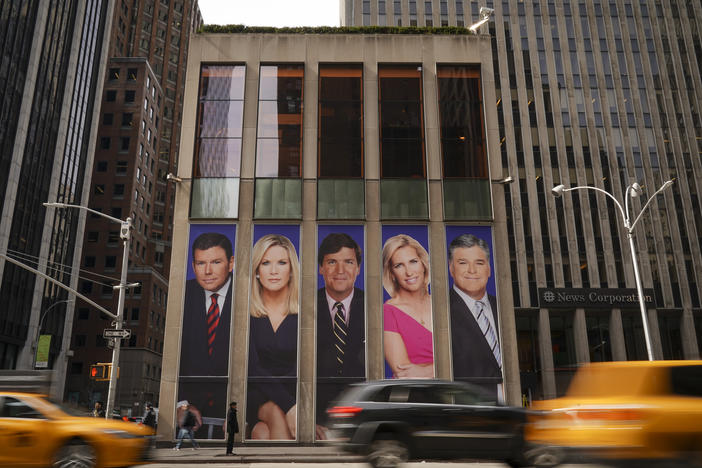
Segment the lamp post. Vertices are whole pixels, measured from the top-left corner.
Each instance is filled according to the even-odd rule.
[[[123,251],[120,284],[114,288],[119,290],[117,311],[116,312],[115,328],[119,331],[122,327],[122,317],[125,299],[125,289],[133,285],[126,284],[128,265],[128,259],[130,239],[131,221],[129,217],[125,220],[121,220],[84,206],[55,202],[53,203],[43,203],[43,206],[61,208],[74,208],[84,210],[100,216],[120,225],[120,237],[123,242]],[[115,337],[114,342],[112,360],[112,369],[110,373],[110,378],[108,390],[108,397],[106,409],[106,418],[111,418],[115,400],[117,371],[119,363],[121,339]]]
[[[58,301],[52,304],[41,314],[37,329],[35,335],[33,343],[34,347],[34,352],[32,368],[36,368],[36,359],[38,347],[38,343],[44,319],[53,308],[60,304],[74,302],[72,299]]]
[[[631,216],[629,208],[630,200],[642,194],[642,190],[639,184],[635,182],[630,185],[626,188],[624,209],[616,198],[608,192],[600,188],[592,186],[580,186],[568,188],[561,184],[554,187],[552,190],[553,196],[560,197],[563,193],[575,190],[592,190],[603,193],[611,199],[618,208],[626,229],[630,248],[641,314],[648,356],[649,361],[654,360],[642,284],[639,271],[637,257],[633,237],[633,230],[653,199],[660,193],[669,187],[673,184],[673,180],[668,180],[649,198],[632,223]]]

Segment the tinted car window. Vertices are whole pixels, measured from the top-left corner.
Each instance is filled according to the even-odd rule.
[[[480,389],[475,389],[467,387],[457,387],[451,389],[453,400],[455,404],[464,405],[470,405],[493,406],[497,404],[494,398],[480,391]]]
[[[409,397],[409,390],[407,387],[395,386],[393,387],[387,387],[390,391],[388,402],[403,403],[407,402]]]
[[[671,367],[671,392],[674,394],[687,396],[702,397],[702,366],[677,366],[675,367]]]
[[[0,417],[11,418],[16,418],[35,419],[42,418],[41,414],[25,403],[17,399],[10,397],[5,397],[0,413]]]

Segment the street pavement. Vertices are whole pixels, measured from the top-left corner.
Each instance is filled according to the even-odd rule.
[[[205,463],[285,463],[289,462],[302,463],[348,463],[361,462],[364,458],[343,452],[337,447],[329,445],[307,446],[280,446],[260,445],[234,446],[234,456],[225,456],[225,446],[203,446],[193,451],[190,441],[184,441],[179,451],[172,450],[175,444],[158,443],[158,447],[152,451],[151,456],[154,463],[174,464]]]
[[[232,464],[256,464],[256,468],[270,468],[292,464],[306,464],[303,466],[334,463],[336,465],[342,465],[346,468],[366,468],[370,467],[364,461],[363,457],[346,453],[332,445],[298,446],[280,446],[260,445],[234,446],[235,456],[225,456],[225,445],[206,446],[193,450],[190,441],[184,442],[180,450],[176,451],[172,448],[174,444],[159,443],[157,448],[152,451],[152,460],[148,468],[165,468],[175,464],[196,466],[205,464],[213,468],[228,466]],[[479,468],[502,468],[508,465],[497,462],[451,461],[434,462],[429,461],[421,461],[404,464],[408,468],[434,468],[449,465],[453,468],[466,467]],[[599,465],[562,465],[562,468],[593,468]]]

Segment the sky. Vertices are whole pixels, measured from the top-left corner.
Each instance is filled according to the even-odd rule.
[[[199,6],[205,24],[243,24],[249,26],[273,26],[277,27],[292,26],[339,26],[339,0],[199,0]]]

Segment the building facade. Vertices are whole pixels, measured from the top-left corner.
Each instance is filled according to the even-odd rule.
[[[133,392],[138,388],[137,403],[152,401],[157,394],[165,317],[165,297],[167,282],[162,273],[163,257],[150,244],[157,177],[157,151],[164,93],[145,58],[115,58],[108,61],[89,204],[90,208],[120,219],[132,218],[133,227],[130,243],[129,283],[137,282],[141,285],[128,291],[123,326],[134,333],[122,346],[117,402],[126,402],[125,415],[131,410],[140,411],[144,408],[132,408]],[[68,401],[78,404],[106,400],[108,382],[96,382],[88,379],[89,366],[97,362],[111,362],[111,349],[102,335],[104,329],[111,328],[112,319],[84,304],[78,304],[73,329],[73,352],[66,387]],[[78,286],[80,292],[110,310],[114,310],[118,293],[112,286],[118,284],[123,247],[118,224],[92,215],[86,229],[82,260],[83,274]],[[127,362],[140,362],[135,368]]]
[[[613,202],[591,190],[572,192],[556,200],[550,190],[561,183],[567,187],[591,185],[609,192],[624,204],[627,186],[638,181],[645,195],[632,201],[632,212],[637,215],[645,202],[666,180],[675,180],[672,187],[652,201],[635,230],[634,237],[646,300],[653,355],[657,359],[694,359],[700,356],[702,321],[702,221],[700,200],[702,175],[701,60],[702,7],[695,1],[593,1],[485,2],[454,0],[342,0],[342,25],[468,25],[478,20],[480,5],[495,9],[490,22],[480,30],[491,37],[501,165],[516,181],[505,190],[510,262],[504,280],[511,281],[518,342],[522,393],[528,398],[552,397],[563,394],[577,365],[591,361],[647,359],[642,319],[632,294],[636,294],[632,260],[622,217]]]
[[[147,402],[158,404],[159,385],[172,235],[173,187],[166,183],[166,174],[177,171],[183,88],[189,36],[202,22],[197,2],[188,0],[148,0],[140,2],[117,1],[108,46],[110,59],[103,92],[89,206],[119,219],[131,217],[133,225],[128,275],[128,283],[140,282],[140,287],[128,289],[123,314],[124,326],[132,331],[131,338],[122,341],[115,408],[125,415],[142,415]],[[71,402],[92,407],[94,401],[106,400],[108,383],[90,380],[88,372],[92,363],[111,362],[111,345],[102,337],[103,329],[112,328],[111,320],[85,304],[79,304],[74,327],[73,351],[65,396]],[[122,248],[118,225],[92,217],[85,231],[86,243],[82,258],[83,275],[78,289],[108,310],[116,310],[119,294],[111,287],[119,282]]]
[[[384,335],[401,336],[412,368],[407,374],[461,379],[484,385],[500,399],[521,401],[511,283],[501,279],[510,267],[507,246],[501,159],[493,156],[499,146],[497,112],[483,103],[494,101],[489,37],[467,33],[462,35],[316,34],[199,34],[192,38],[185,93],[184,117],[176,195],[173,249],[160,398],[159,434],[172,440],[179,403],[187,400],[202,412],[203,425],[196,437],[222,439],[221,427],[229,400],[240,402],[243,440],[272,439],[307,443],[325,438],[316,432],[331,396],[346,383],[403,374]],[[451,242],[469,234],[480,256],[484,281],[481,296],[500,344],[474,341],[482,353],[473,371],[457,352],[473,341],[451,333],[467,331],[453,325],[455,287],[462,279],[448,254]],[[408,322],[397,299],[409,291],[416,301],[415,339],[401,333]],[[343,356],[335,352],[331,307],[342,314],[347,336]],[[282,430],[264,407],[288,416]],[[282,309],[273,306],[273,297],[284,298]],[[408,252],[411,257],[400,261],[397,252]],[[402,264],[407,276],[392,272]],[[391,331],[393,316],[401,325]]]
[[[46,209],[41,203],[52,201],[78,205],[87,198],[97,122],[96,118],[106,59],[105,32],[109,31],[112,7],[108,1],[84,1],[50,2],[28,1],[21,4],[9,3],[2,6],[4,44],[2,142],[2,221],[0,231],[0,251],[15,261],[36,269],[68,287],[76,288],[78,276],[72,273],[78,270],[85,214],[77,210]],[[56,395],[61,395],[70,343],[70,330],[75,303],[65,290],[8,260],[0,259],[1,296],[0,321],[0,369],[33,369],[36,344],[41,334],[51,335],[47,359],[38,365],[57,370]]]

